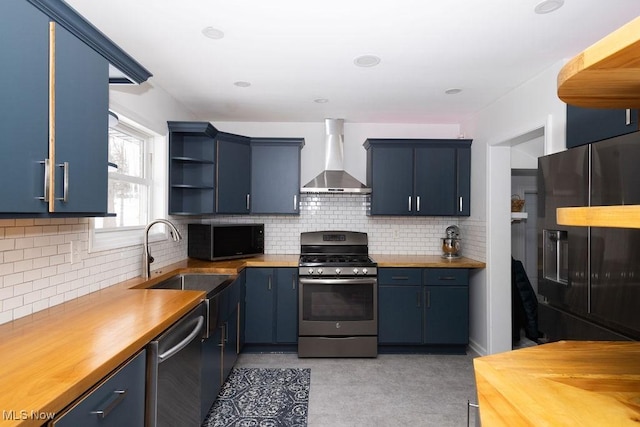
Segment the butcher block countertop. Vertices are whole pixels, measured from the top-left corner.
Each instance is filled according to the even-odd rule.
[[[555,427],[570,426],[640,426],[640,342],[562,341],[473,359],[474,364],[480,414],[482,425],[495,427],[506,426],[551,426]]]
[[[33,414],[58,413],[65,407],[145,346],[149,342],[199,303],[204,297],[203,291],[152,290],[130,290],[116,285],[0,326],[0,426],[38,426],[47,421],[35,419]]]
[[[382,255],[370,254],[370,256],[378,265],[378,267],[431,268],[468,268],[472,269],[479,268],[486,268],[486,263],[462,257],[451,259],[445,259],[438,255]]]
[[[297,267],[299,255],[264,255],[243,259],[211,262],[189,259],[155,270],[149,279],[135,278],[16,320],[0,326],[0,414],[0,426],[41,426],[45,421],[32,418],[32,414],[58,413],[143,348],[148,343],[203,300],[205,293],[200,291],[186,291],[148,288],[176,274],[189,273],[238,275],[245,267]],[[438,267],[483,268],[485,264],[463,258],[448,262],[437,256],[391,256],[377,255],[373,258],[384,267]]]
[[[558,97],[569,104],[583,107],[602,108],[640,108],[640,16],[594,44],[572,59],[563,67],[558,76]]]

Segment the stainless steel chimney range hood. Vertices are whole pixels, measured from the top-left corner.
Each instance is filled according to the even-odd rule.
[[[344,143],[343,127],[344,123],[344,119],[325,119],[325,169],[318,175],[308,183],[301,188],[301,193],[365,194],[371,193],[371,189],[346,172],[343,167]]]

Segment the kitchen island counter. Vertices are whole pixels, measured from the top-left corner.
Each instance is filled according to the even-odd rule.
[[[640,420],[640,342],[560,341],[552,343],[473,359],[479,402],[481,424],[497,427],[502,426],[615,426],[637,426]]]

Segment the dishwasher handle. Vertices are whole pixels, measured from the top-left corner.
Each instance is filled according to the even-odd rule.
[[[204,322],[204,316],[200,315],[202,316],[198,316],[196,325],[189,335],[173,347],[167,350],[158,356],[158,362],[161,363],[167,360],[176,354],[183,349],[201,333]]]

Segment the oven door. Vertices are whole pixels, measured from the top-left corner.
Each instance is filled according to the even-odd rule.
[[[301,277],[299,281],[299,336],[356,336],[377,335],[377,281],[376,277],[360,278],[307,278]]]

